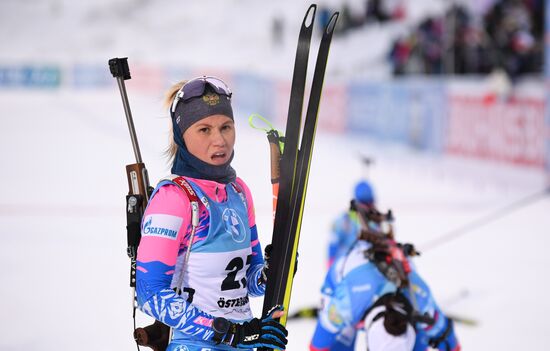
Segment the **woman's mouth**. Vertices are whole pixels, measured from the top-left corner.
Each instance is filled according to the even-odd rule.
[[[211,157],[212,160],[215,161],[225,160],[226,156],[226,153],[224,152],[215,152]]]

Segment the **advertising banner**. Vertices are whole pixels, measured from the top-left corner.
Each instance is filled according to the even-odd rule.
[[[444,148],[444,140],[443,136],[447,120],[447,92],[446,85],[441,81],[437,79],[431,80],[423,79],[421,80],[413,80],[406,83],[406,86],[409,92],[408,107],[408,113],[410,114],[409,129],[409,144],[418,149],[427,150],[439,153],[443,152]]]
[[[531,97],[511,97],[507,99],[485,98],[481,96],[469,96],[454,94],[449,96],[449,116],[447,132],[447,149],[449,153],[508,162],[526,166],[543,167],[545,163],[545,130],[544,113],[545,105],[544,100]]]
[[[59,66],[53,65],[40,65],[38,66],[26,65],[20,66],[0,66],[0,87],[9,88],[57,88],[61,83],[61,70]]]
[[[72,73],[70,81],[65,83],[69,83],[71,87],[78,88],[101,88],[115,84],[107,64],[75,64],[72,68]]]
[[[410,124],[409,103],[410,95],[408,90],[404,85],[385,82],[363,82],[349,84],[348,95],[348,119],[347,130],[354,133],[365,133],[370,136],[377,139],[408,143]]]
[[[446,92],[445,85],[438,80],[399,80],[387,82],[354,83],[349,86],[347,106],[348,113],[347,124],[347,130],[351,132],[364,133],[373,138],[403,143],[419,149],[441,152],[443,148],[442,132],[445,126],[446,106]]]
[[[322,96],[319,108],[318,125],[318,130],[333,133],[343,133],[346,128],[346,122],[348,102],[345,86],[341,84],[325,84],[323,88]]]
[[[233,75],[231,89],[235,92],[233,96],[233,108],[241,115],[235,117],[246,119],[253,113],[259,114],[271,121],[275,121],[275,109],[274,107],[276,99],[275,94],[274,81],[270,79],[247,73],[238,73]]]

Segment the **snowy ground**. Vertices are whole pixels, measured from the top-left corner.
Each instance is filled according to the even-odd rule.
[[[134,348],[131,337],[130,295],[125,232],[124,197],[127,190],[124,165],[134,161],[118,91],[32,92],[3,91],[0,95],[0,151],[1,176],[0,189],[1,265],[0,307],[2,311],[0,349],[6,351],[29,350],[130,350]],[[300,244],[300,265],[291,303],[291,309],[316,304],[324,270],[324,256],[331,219],[346,208],[353,184],[363,174],[357,154],[371,155],[377,160],[370,172],[382,208],[391,207],[396,213],[398,238],[427,248],[416,263],[446,311],[478,320],[479,325],[472,328],[457,324],[457,331],[465,350],[485,350],[548,349],[546,316],[550,313],[550,303],[545,295],[548,286],[546,268],[550,263],[547,255],[550,199],[546,197],[442,245],[429,244],[449,231],[487,215],[543,188],[543,176],[538,172],[456,159],[438,159],[406,150],[347,136],[318,135]],[[253,130],[240,117],[234,166],[254,191],[260,233],[264,243],[269,242],[271,234],[267,141],[261,133]],[[168,122],[156,96],[141,96],[129,93],[143,155],[153,182],[168,172],[161,154],[165,145]],[[289,322],[290,338],[289,350],[306,350],[314,325],[313,321]],[[255,301],[255,307],[258,311],[261,301]]]
[[[126,255],[125,211],[126,179],[124,165],[135,162],[118,91],[114,89],[79,91],[0,90],[0,229],[0,312],[0,351],[39,350],[135,350],[132,340],[131,297],[128,281],[129,261]],[[436,241],[451,231],[488,216],[544,188],[544,176],[540,172],[453,158],[442,159],[358,137],[324,134],[317,138],[300,245],[300,262],[290,309],[316,304],[325,268],[324,257],[331,220],[347,207],[354,182],[364,175],[357,155],[373,156],[376,161],[369,174],[377,190],[380,207],[393,209],[397,220],[397,238],[415,243],[424,254],[415,262],[445,311],[478,320],[478,327],[456,326],[464,350],[550,350],[546,317],[550,312],[547,275],[550,219],[550,201],[548,195],[443,244]],[[0,3],[0,63],[47,63],[104,62],[111,57],[126,56],[138,62],[215,65],[228,70],[240,68],[287,77],[293,58],[296,30],[307,2],[284,0],[262,4],[250,0],[185,2],[185,12],[180,13],[174,1],[131,0],[72,2],[64,0],[24,1],[5,0]],[[248,127],[242,114],[238,120],[238,137],[234,166],[254,192],[260,235],[264,244],[271,240],[271,195],[267,141],[264,135]],[[162,153],[166,145],[168,120],[160,107],[161,91],[156,95],[141,95],[128,91],[144,160],[153,183],[169,171]],[[357,62],[371,62],[360,56],[365,51],[383,56],[390,33],[374,26],[361,34],[375,45],[364,51],[359,34],[334,42],[327,75],[341,80],[357,71]],[[278,10],[284,18],[292,18],[285,33],[288,44],[279,51],[270,47],[268,21]],[[314,327],[314,321],[289,322],[291,351],[306,350]],[[407,1],[414,17],[440,12],[444,0]],[[389,70],[379,62],[372,62],[362,73],[383,75]],[[253,302],[257,312],[262,302]]]

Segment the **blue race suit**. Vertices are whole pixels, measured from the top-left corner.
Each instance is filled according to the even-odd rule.
[[[339,257],[347,254],[353,245],[357,240],[360,229],[360,224],[356,212],[351,211],[347,211],[337,218],[332,225],[328,250],[328,267]]]
[[[385,278],[375,265],[365,257],[364,252],[371,246],[367,241],[359,240],[353,247],[348,255],[338,258],[328,271],[321,290],[323,297],[323,305],[320,311],[315,332],[310,347],[310,351],[350,351],[354,349],[358,326],[362,321],[367,310],[385,293],[397,291],[396,286]],[[435,323],[431,325],[415,323],[416,339],[414,351],[423,351],[428,348],[430,340],[438,338],[446,333],[446,337],[436,346],[440,350],[458,351],[460,347],[449,321],[444,315],[436,304],[427,285],[413,268],[409,275],[415,295],[418,312],[425,313],[435,319]],[[410,300],[410,289],[405,289],[401,292]]]

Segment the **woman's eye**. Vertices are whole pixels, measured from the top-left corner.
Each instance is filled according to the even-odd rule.
[[[201,128],[200,127],[199,132],[203,133],[207,133],[208,132],[208,128]]]

